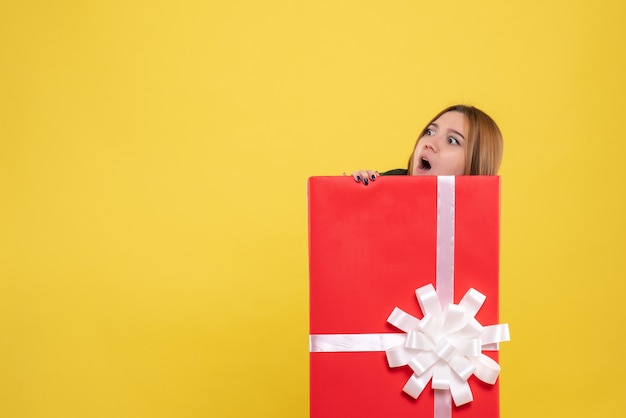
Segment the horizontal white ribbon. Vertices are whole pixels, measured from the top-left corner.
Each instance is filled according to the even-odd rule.
[[[311,334],[309,337],[309,352],[376,352],[385,351],[393,347],[404,343],[407,338],[406,333],[374,333],[370,334]],[[482,346],[482,351],[499,351],[498,344],[486,344]]]
[[[379,334],[317,334],[309,336],[310,342],[310,352],[369,352],[384,351],[399,344],[403,344],[407,334],[401,333],[381,333]]]

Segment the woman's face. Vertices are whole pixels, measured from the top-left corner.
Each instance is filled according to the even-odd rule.
[[[413,167],[411,175],[463,175],[465,171],[465,164],[467,129],[465,117],[462,113],[455,111],[449,111],[442,115],[428,126],[426,132],[418,141],[413,156]]]

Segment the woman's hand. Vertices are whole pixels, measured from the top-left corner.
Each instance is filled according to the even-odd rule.
[[[374,170],[358,170],[360,171],[356,171],[351,174],[354,179],[357,183],[363,183],[366,187],[369,183],[369,181],[375,181],[379,175],[378,171]]]

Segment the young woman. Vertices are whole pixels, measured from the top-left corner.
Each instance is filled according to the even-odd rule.
[[[455,105],[442,110],[428,123],[419,136],[409,160],[407,169],[397,169],[379,174],[381,175],[496,175],[502,159],[503,141],[501,133],[495,122],[484,112],[472,106],[460,105]],[[374,170],[362,170],[351,173],[356,182],[368,185],[370,181],[375,181],[379,173]]]

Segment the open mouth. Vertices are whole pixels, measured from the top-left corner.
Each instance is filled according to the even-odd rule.
[[[430,170],[431,168],[430,162],[427,159],[422,157],[419,161],[419,168],[423,170]]]

